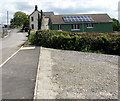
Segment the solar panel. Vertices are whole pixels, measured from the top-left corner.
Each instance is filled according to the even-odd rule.
[[[65,22],[86,22],[95,21],[91,18],[93,17],[87,16],[64,16],[63,19]]]

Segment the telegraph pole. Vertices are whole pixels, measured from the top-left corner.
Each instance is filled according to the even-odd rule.
[[[6,32],[8,35],[8,31],[9,25],[8,27],[9,23],[9,14],[7,10],[7,28]]]
[[[120,23],[120,0],[118,3],[118,19]]]
[[[8,29],[9,19],[9,15],[7,10],[7,27]]]

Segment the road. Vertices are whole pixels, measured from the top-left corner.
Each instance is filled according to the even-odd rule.
[[[3,39],[0,39],[0,61],[2,60],[1,64],[3,64],[2,67],[2,73],[0,67],[0,82],[1,80],[0,85],[0,98],[5,99],[13,101],[13,99],[17,99],[14,101],[16,101],[19,99],[32,99],[33,97],[34,90],[36,77],[37,70],[38,64],[39,51],[39,47],[35,47],[34,49],[20,49],[20,46],[24,43],[27,38],[26,35],[28,33],[23,33],[16,29],[15,29],[10,32],[9,36]],[[10,56],[16,53],[13,57]],[[2,91],[1,88],[1,84],[2,82]],[[11,57],[9,60],[7,59],[10,57]],[[7,62],[5,61],[8,60]],[[17,50],[17,54],[16,52]]]
[[[0,60],[3,60],[1,61],[2,63],[16,51],[21,47],[17,47],[24,43],[27,38],[26,35],[28,33],[22,33],[18,31],[20,30],[16,29],[13,29],[10,33],[8,37],[1,39],[0,40],[0,54],[2,54],[2,56],[0,56]]]
[[[2,100],[5,101],[20,101],[17,99],[28,99],[30,100],[24,100],[26,101],[32,101],[34,95],[34,91],[36,78],[37,69],[38,65],[39,51],[39,47],[37,47],[34,49],[20,50],[17,54],[10,59],[6,64],[2,66],[2,99],[8,99],[6,100]],[[23,100],[21,100],[23,101],[25,101]]]

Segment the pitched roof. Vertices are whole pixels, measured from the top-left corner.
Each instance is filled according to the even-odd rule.
[[[49,18],[51,15],[54,15],[54,12],[43,12],[43,14],[46,15],[44,16]]]
[[[61,17],[68,16],[91,16],[94,21],[93,20],[93,24],[95,22],[113,22],[111,18],[106,14],[77,14],[73,15],[52,15],[50,16],[51,20],[52,23],[55,24],[61,24],[74,23],[89,23],[87,22],[64,22],[63,18]]]
[[[40,11],[36,10],[35,10],[28,16],[31,16],[35,11],[36,13],[36,11],[40,13]]]
[[[43,12],[43,15],[47,18],[48,18],[52,15],[54,15],[54,12]],[[35,12],[37,11],[40,15],[41,12],[37,10],[35,10],[28,16],[30,16]]]

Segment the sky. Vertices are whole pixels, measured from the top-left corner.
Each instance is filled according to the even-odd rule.
[[[24,12],[29,15],[30,14],[34,11],[34,6],[37,5],[38,5],[38,10],[43,10],[43,12],[48,11],[52,11],[56,14],[97,14],[106,13],[112,18],[114,18],[118,19],[118,3],[120,0],[0,0],[0,24],[5,24],[7,21],[7,10],[9,13],[9,22],[11,18],[13,18],[14,13],[18,11],[20,11]],[[120,11],[120,6],[119,9]]]
[[[118,7],[118,19],[120,23],[120,2],[119,0]]]

